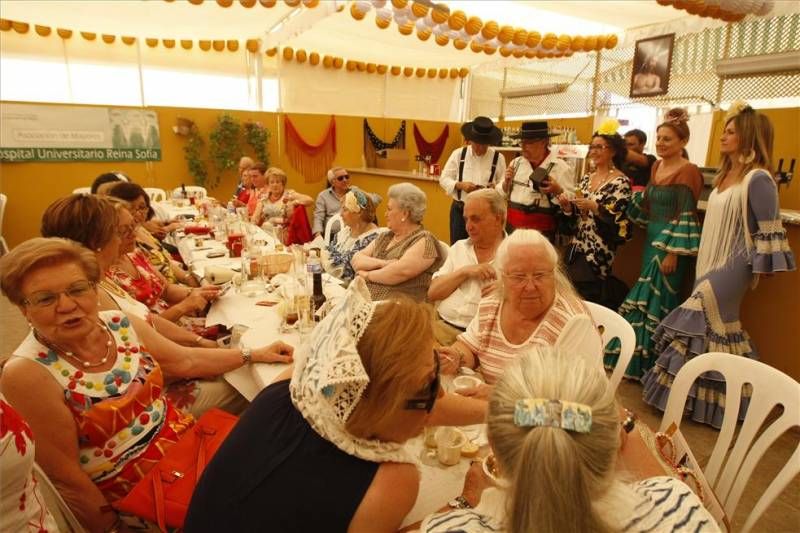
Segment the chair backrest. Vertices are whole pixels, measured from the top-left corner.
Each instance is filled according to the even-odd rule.
[[[9,251],[3,232],[2,232],[4,217],[5,210],[7,202],[7,196],[4,194],[0,194],[0,256],[6,253]]]
[[[324,241],[326,245],[330,243],[331,236],[333,232],[333,229],[337,223],[341,229],[343,223],[342,218],[340,213],[336,213],[329,218],[325,226],[324,231]]]
[[[91,194],[91,187],[81,187],[74,189],[71,194]]]
[[[742,356],[719,352],[712,352],[695,357],[686,363],[677,374],[672,384],[661,426],[662,432],[673,423],[679,427],[683,416],[686,402],[698,377],[709,371],[719,372],[725,379],[725,412],[721,429],[704,474],[728,516],[732,517],[745,487],[759,461],[774,442],[788,430],[800,426],[800,384],[787,375],[767,365]],[[747,519],[742,531],[749,531],[763,513],[800,471],[800,444],[790,458],[760,497]],[[736,428],[744,383],[753,387],[748,409],[735,443],[731,449]],[[781,405],[784,411],[760,431],[775,407]]]
[[[608,308],[592,302],[583,301],[590,313],[595,324],[601,332],[602,342],[604,347],[614,338],[620,339],[620,353],[615,367],[609,381],[615,391],[624,375],[626,369],[632,358],[636,345],[636,335],[631,325],[619,314]]]
[[[37,463],[34,463],[33,470],[33,474],[38,482],[37,485],[48,509],[58,525],[60,531],[65,532],[83,533],[86,531],[82,526],[61,496],[49,478]]]
[[[198,199],[203,199],[207,197],[207,189],[201,186],[191,185],[186,185],[185,189],[188,195],[194,197]],[[182,193],[181,187],[177,187],[173,190],[172,195],[174,197],[180,197]]]
[[[440,248],[442,255],[442,261],[446,260],[449,254],[450,245],[449,245],[445,242],[440,240],[439,242]]]
[[[167,198],[166,192],[163,189],[146,187],[144,189],[150,198],[151,202],[156,202],[165,201]]]

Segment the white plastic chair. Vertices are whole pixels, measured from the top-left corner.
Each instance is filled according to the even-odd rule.
[[[4,215],[7,202],[7,196],[4,194],[0,194],[0,256],[8,253],[9,249],[2,230],[3,227]]]
[[[662,421],[660,431],[664,431],[673,423],[680,426],[690,389],[698,377],[705,372],[716,371],[723,375],[726,385],[725,412],[721,429],[708,463],[703,472],[728,516],[732,518],[741,496],[755,468],[769,447],[787,431],[800,425],[800,384],[787,375],[765,364],[741,356],[713,351],[691,359],[679,371],[673,382]],[[791,457],[760,497],[748,517],[742,531],[749,532],[764,512],[800,471],[800,442]],[[729,455],[737,423],[742,387],[746,382],[752,386],[752,394],[747,412],[735,443]],[[784,408],[782,414],[768,425],[762,433],[758,434],[767,417],[778,404]]]
[[[207,197],[207,191],[205,187],[192,185],[186,185],[185,188],[187,194],[196,198],[197,199],[203,199]],[[173,190],[172,195],[174,197],[179,197],[182,195],[182,191],[181,187],[178,187]]]
[[[61,496],[51,481],[38,464],[34,462],[33,473],[38,483],[37,485],[48,509],[59,526],[59,530],[64,532],[83,533],[86,531],[82,526]]]
[[[91,194],[91,188],[89,187],[81,187],[74,189],[71,194]]]
[[[609,381],[614,391],[618,387],[631,360],[636,346],[636,337],[632,326],[620,315],[608,308],[592,302],[583,301],[588,309],[596,326],[603,328],[601,333],[602,341],[604,348],[613,338],[618,338],[621,344],[620,353],[615,367]]]
[[[449,254],[450,245],[449,245],[445,242],[440,240],[439,242],[440,248],[442,255],[442,261],[446,260]]]
[[[167,198],[166,192],[163,189],[146,187],[144,189],[147,194],[152,202],[156,202],[165,201]],[[187,190],[188,193],[188,187]]]
[[[332,233],[333,235],[333,228],[338,224],[340,230],[343,223],[342,218],[340,213],[336,213],[329,218],[325,226],[323,236],[325,244],[330,244]]]

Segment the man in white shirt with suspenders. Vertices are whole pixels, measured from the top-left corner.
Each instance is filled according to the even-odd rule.
[[[463,201],[467,194],[475,190],[486,187],[494,187],[496,183],[501,183],[506,169],[505,160],[501,153],[490,147],[500,145],[502,138],[502,133],[489,118],[480,116],[462,125],[461,132],[467,142],[466,146],[457,149],[452,152],[443,169],[439,181],[441,187],[453,200],[450,211],[450,239],[451,243],[468,238],[463,213],[464,205]]]
[[[496,184],[496,189],[505,194],[508,200],[507,231],[519,228],[536,229],[553,241],[556,230],[555,214],[558,208],[557,196],[563,192],[573,193],[576,188],[569,165],[564,161],[556,157],[550,150],[550,137],[558,134],[550,132],[546,121],[523,122],[519,134],[515,136],[521,140],[521,155],[510,162],[505,174],[505,180]]]

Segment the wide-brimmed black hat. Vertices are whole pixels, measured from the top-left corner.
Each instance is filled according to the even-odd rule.
[[[520,129],[519,133],[512,136],[513,138],[522,139],[544,139],[558,135],[558,133],[552,133],[549,129],[547,121],[533,121],[531,122],[523,122]]]
[[[461,132],[466,140],[482,144],[495,146],[501,144],[502,138],[502,133],[500,129],[496,127],[490,118],[482,116],[478,116],[473,121],[465,123],[461,126]]]

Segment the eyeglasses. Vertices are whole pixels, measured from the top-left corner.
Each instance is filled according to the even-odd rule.
[[[593,150],[603,150],[609,148],[607,145],[592,144],[588,147],[590,151]]]
[[[440,388],[440,361],[438,351],[434,348],[434,371],[435,375],[428,387],[428,396],[425,398],[420,398],[410,399],[406,401],[405,410],[424,410],[429,413],[430,413],[438,397]]]
[[[351,177],[347,174],[343,175],[342,175],[335,177],[336,180],[341,182],[342,181],[349,180],[350,178]]]
[[[518,287],[523,287],[529,280],[535,285],[539,285],[554,275],[553,271],[546,271],[544,272],[537,272],[529,274],[509,274],[504,272],[504,275],[507,279],[510,285]]]
[[[70,285],[66,290],[57,292],[47,291],[38,291],[32,294],[22,301],[23,305],[39,308],[45,308],[53,306],[58,300],[60,295],[64,294],[74,300],[87,296],[93,289],[95,284],[85,280],[76,282]]]

